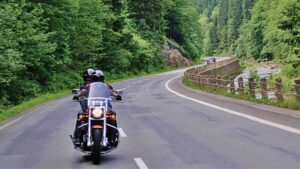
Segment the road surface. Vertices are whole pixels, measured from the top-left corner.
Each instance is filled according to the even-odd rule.
[[[197,169],[202,168],[206,169],[267,168],[300,169],[300,134],[296,132],[300,130],[300,112],[275,109],[243,101],[238,101],[188,89],[181,87],[179,79],[169,80],[183,74],[183,70],[115,83],[113,87],[124,89],[123,102],[112,104],[118,115],[118,120],[121,133],[121,142],[118,149],[104,156],[100,166],[93,165],[91,159],[74,149],[69,136],[73,131],[76,118],[76,114],[79,109],[78,103],[71,101],[72,95],[49,103],[24,113],[17,118],[1,124],[0,129],[0,168],[8,169],[21,168],[32,168],[36,169],[51,168],[70,168],[75,169],[79,168],[132,169]],[[188,98],[180,96],[185,94]],[[229,113],[233,111],[240,114]]]

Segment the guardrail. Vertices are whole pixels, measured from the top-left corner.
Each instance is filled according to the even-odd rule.
[[[283,87],[282,79],[279,78],[274,81],[276,82],[268,82],[268,79],[264,78],[259,79],[258,81],[252,78],[244,79],[240,77],[236,79],[233,77],[228,77],[228,75],[235,71],[240,66],[237,66],[238,62],[238,58],[231,58],[226,60],[208,65],[203,66],[194,68],[187,70],[184,74],[184,78],[195,83],[200,87],[205,87],[213,89],[219,89],[232,94],[245,95],[249,95],[258,99],[274,99],[276,98],[279,102],[284,101],[285,98],[289,96],[295,96],[296,100],[300,102],[300,80],[295,80],[293,85],[295,91],[289,92],[283,92]],[[231,72],[220,72],[227,69]],[[271,83],[273,87],[268,87]]]

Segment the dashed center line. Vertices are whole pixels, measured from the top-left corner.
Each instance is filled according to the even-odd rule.
[[[149,169],[142,159],[140,158],[134,158],[134,160],[139,168],[140,169]]]
[[[121,137],[127,137],[127,136],[122,128],[118,128],[119,133]]]

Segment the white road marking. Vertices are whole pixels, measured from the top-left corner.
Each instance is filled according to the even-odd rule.
[[[149,169],[142,159],[140,158],[134,158],[134,160],[139,168],[140,169]]]
[[[186,96],[179,93],[173,90],[169,87],[169,83],[173,80],[180,77],[181,76],[178,76],[168,80],[165,84],[166,89],[176,95],[184,98],[195,102],[212,108],[223,111],[224,112],[238,116],[263,124],[269,126],[283,130],[296,134],[300,135],[300,130],[295,128],[290,127],[280,124],[265,120],[249,115],[245,114],[235,111],[221,107],[215,105],[202,101]]]
[[[127,137],[127,136],[122,128],[118,128],[119,133],[121,137]]]
[[[49,105],[49,104],[50,103],[46,104],[38,108],[37,108],[30,112],[26,113],[23,115],[22,115],[19,117],[15,119],[10,121],[10,122],[5,123],[4,125],[0,126],[0,130],[1,130],[13,124],[27,116],[28,116],[37,111],[43,108],[44,106]]]

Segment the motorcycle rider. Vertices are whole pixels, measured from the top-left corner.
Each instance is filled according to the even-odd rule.
[[[84,83],[81,87],[80,85],[80,90],[79,94],[75,95],[73,98],[73,100],[77,100],[80,98],[78,97],[83,97],[87,95],[88,93],[89,84],[92,83],[95,70],[91,68],[88,68],[87,70],[83,72],[83,79]],[[81,123],[79,119],[79,116],[83,114],[84,110],[87,106],[87,105],[86,101],[82,101],[80,102],[81,108],[79,112],[78,111],[77,118],[75,128],[76,129]],[[80,141],[79,142],[80,131],[77,132],[76,133],[74,129],[74,134],[75,143],[79,143]]]
[[[110,145],[115,146],[113,147],[117,146],[118,142],[116,139],[118,138],[118,133],[115,128],[109,127],[108,128],[108,139],[110,143]],[[100,82],[105,83],[105,78],[104,74],[101,70],[97,70],[94,72],[93,81],[94,82]],[[106,83],[107,86],[110,91],[110,95],[113,96],[114,96],[115,93],[113,87],[109,84]],[[112,116],[113,114],[116,118],[116,114],[112,109],[112,105],[110,101],[108,105]],[[108,121],[108,125],[109,124],[117,128],[117,121],[115,120],[113,121]]]
[[[86,85],[91,83],[93,81],[93,77],[95,72],[95,70],[91,68],[87,69],[86,71],[84,71],[83,75],[84,85],[80,87],[82,87],[82,88]]]

